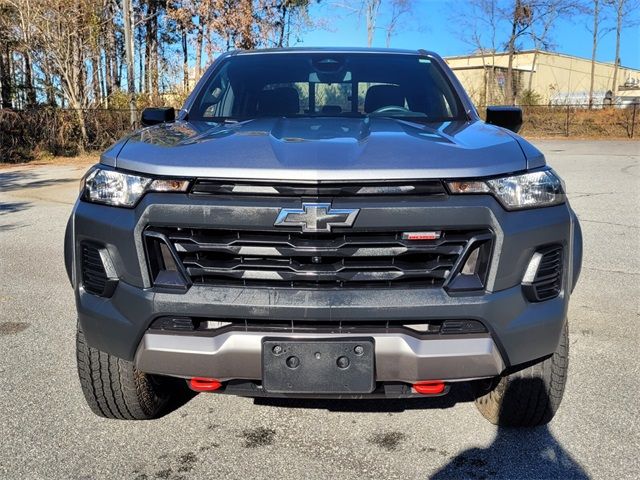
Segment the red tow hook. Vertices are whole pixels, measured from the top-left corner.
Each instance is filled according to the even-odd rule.
[[[413,388],[417,393],[425,395],[435,395],[443,393],[445,389],[445,384],[443,381],[435,380],[429,381],[423,381],[417,382],[413,384]]]
[[[218,390],[223,384],[218,380],[210,378],[194,377],[189,380],[189,387],[193,390],[199,392],[208,392]]]

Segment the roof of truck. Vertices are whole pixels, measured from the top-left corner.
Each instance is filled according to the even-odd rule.
[[[408,49],[371,48],[359,47],[289,47],[285,48],[274,48],[250,50],[235,50],[228,53],[232,55],[264,54],[267,53],[271,54],[276,53],[368,53],[391,54],[429,55],[437,56],[437,54],[421,49],[412,50]]]

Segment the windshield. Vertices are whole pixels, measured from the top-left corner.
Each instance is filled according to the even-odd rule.
[[[464,113],[458,97],[435,59],[418,55],[394,54],[324,53],[253,54],[233,56],[224,59],[209,80],[197,95],[188,117],[192,120],[242,120],[260,117],[333,116],[376,116],[400,118],[426,122],[437,122],[464,119]]]

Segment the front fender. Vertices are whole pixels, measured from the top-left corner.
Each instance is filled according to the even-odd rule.
[[[571,210],[571,216],[573,235],[572,244],[573,242],[572,256],[573,254],[572,263],[572,281],[571,290],[572,292],[577,283],[581,272],[583,252],[583,240],[581,227],[577,216],[573,210]]]
[[[66,272],[69,280],[72,286],[74,286],[73,275],[74,237],[73,234],[73,213],[68,220],[65,232],[64,243],[64,260]]]

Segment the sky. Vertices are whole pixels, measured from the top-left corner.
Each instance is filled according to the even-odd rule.
[[[425,49],[434,51],[442,56],[462,55],[472,51],[473,47],[463,40],[464,34],[460,32],[460,26],[451,15],[452,4],[463,4],[463,0],[415,0],[415,5],[411,14],[404,19],[390,45],[391,48]],[[324,28],[318,28],[304,33],[300,42],[290,42],[298,46],[327,46],[366,47],[367,37],[365,21],[359,15],[339,6],[339,0],[322,0],[319,4],[312,6],[311,18],[323,18],[325,23]],[[587,24],[593,21],[590,16],[577,16],[570,19],[558,20],[551,38],[555,46],[550,50],[586,58],[591,58],[592,36]],[[640,69],[640,25],[623,30],[621,41],[621,62],[623,66]],[[613,62],[615,55],[615,32],[613,31],[604,36],[599,42],[596,60],[606,62]],[[389,15],[383,0],[379,20],[379,28],[376,32],[373,47],[386,47],[386,34],[384,30]],[[636,24],[640,23],[640,8],[633,13],[631,18]],[[530,44],[524,43],[521,47],[530,48]]]

